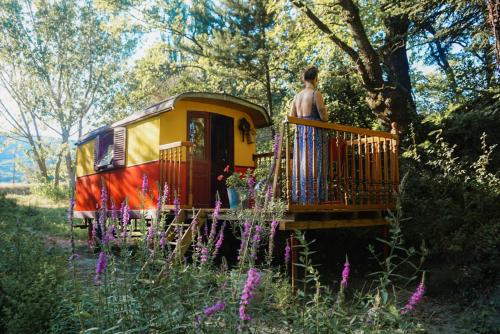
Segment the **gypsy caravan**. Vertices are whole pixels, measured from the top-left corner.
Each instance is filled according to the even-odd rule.
[[[208,214],[214,205],[216,193],[220,194],[224,208],[229,207],[224,183],[216,179],[228,165],[234,171],[243,173],[258,166],[267,166],[273,194],[285,202],[287,210],[286,216],[280,223],[280,229],[311,229],[387,225],[384,214],[395,207],[399,181],[398,164],[398,137],[395,124],[390,133],[337,124],[297,118],[288,116],[280,126],[273,152],[256,153],[255,130],[272,125],[265,108],[240,98],[225,94],[189,92],[176,95],[113,124],[91,132],[78,141],[75,217],[85,219],[87,223],[95,218],[101,199],[101,188],[106,189],[115,206],[127,199],[132,218],[153,215],[156,209],[155,201],[160,187],[167,183],[170,188],[170,196],[163,210],[174,209],[174,197],[182,209],[201,209]],[[298,133],[306,126],[310,131],[312,145],[298,146]],[[146,197],[140,195],[145,175],[149,184]],[[316,140],[320,133],[322,141]],[[299,184],[310,185],[303,188]],[[111,201],[105,204],[110,208]]]
[[[154,210],[159,187],[167,183],[170,187],[171,196],[165,208],[173,208],[175,197],[179,200],[181,208],[208,208],[214,205],[216,192],[220,194],[223,203],[227,208],[227,195],[224,182],[218,182],[217,177],[229,165],[233,171],[245,173],[246,169],[255,167],[254,155],[256,150],[255,129],[270,126],[270,118],[265,108],[240,98],[225,94],[188,92],[173,96],[142,111],[119,121],[91,132],[79,140],[77,147],[76,190],[75,217],[90,219],[95,217],[96,208],[100,205],[101,189],[104,184],[111,202],[107,203],[108,209],[112,205],[119,206],[126,198],[133,217],[137,217],[145,211]],[[145,175],[148,183],[148,197],[139,194]]]

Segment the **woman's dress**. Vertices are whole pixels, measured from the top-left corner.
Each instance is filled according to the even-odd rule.
[[[327,201],[328,193],[327,174],[328,170],[327,165],[327,159],[328,155],[327,146],[327,133],[322,129],[309,126],[297,125],[296,130],[299,134],[294,136],[293,166],[292,171],[292,202],[299,204],[310,204]],[[318,109],[313,95],[313,102],[311,115],[301,118],[312,120],[321,120]],[[299,168],[299,174],[297,179],[297,168]],[[312,162],[315,157],[315,163]]]

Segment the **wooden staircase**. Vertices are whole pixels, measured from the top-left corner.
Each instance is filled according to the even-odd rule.
[[[199,230],[207,222],[207,212],[200,208],[196,213],[194,208],[191,214],[186,210],[181,209],[179,213],[172,221],[169,225],[165,233],[165,237],[167,242],[170,246],[175,258],[175,261],[180,261],[196,236]],[[181,234],[181,238],[177,238],[177,234]],[[185,222],[191,220],[190,224]],[[192,224],[196,224],[195,228]]]

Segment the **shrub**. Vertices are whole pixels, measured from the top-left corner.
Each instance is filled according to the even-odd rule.
[[[460,287],[462,291],[470,291],[470,287],[492,284],[499,272],[500,216],[500,177],[492,171],[489,162],[496,146],[487,146],[487,139],[485,135],[481,136],[481,155],[474,161],[463,160],[461,156],[456,154],[455,147],[448,144],[443,138],[440,131],[435,131],[429,134],[429,139],[423,143],[411,146],[404,156],[404,167],[409,173],[408,183],[404,206],[409,216],[413,217],[413,222],[409,223],[406,229],[408,239],[418,235],[428,241],[431,257],[436,264],[436,274],[430,277],[442,281],[435,286],[449,288],[452,281],[456,288]]]

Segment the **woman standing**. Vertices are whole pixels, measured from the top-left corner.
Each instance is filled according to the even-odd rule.
[[[298,125],[297,128],[298,135],[295,136],[294,145],[292,177],[292,199],[294,203],[307,204],[322,202],[327,200],[328,193],[327,188],[327,145],[326,134],[322,129],[309,126]],[[289,115],[295,117],[326,122],[328,118],[322,94],[316,90],[318,82],[318,71],[316,67],[309,67],[304,72],[302,76],[302,80],[304,84],[304,89],[295,95]]]

